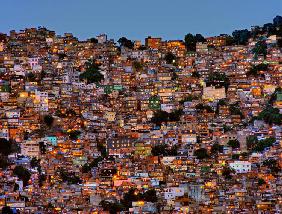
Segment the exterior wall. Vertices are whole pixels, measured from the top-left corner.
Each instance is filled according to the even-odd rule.
[[[21,144],[21,154],[25,156],[35,157],[39,157],[40,151],[39,147],[39,143],[31,140],[29,141],[27,141]]]
[[[251,171],[251,163],[247,161],[236,161],[234,162],[229,164],[231,168],[235,170],[238,173],[246,173]]]
[[[214,87],[204,87],[203,90],[203,99],[209,99],[213,100],[218,99],[222,99],[226,98],[225,88],[218,88],[218,89]]]

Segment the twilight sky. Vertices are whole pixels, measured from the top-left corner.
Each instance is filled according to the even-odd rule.
[[[249,28],[253,25],[261,25],[265,23],[272,22],[273,17],[277,15],[282,15],[282,0],[43,0],[4,0],[1,5],[0,20],[0,32],[8,32],[12,29],[19,30],[28,27],[33,27],[44,26],[61,34],[65,32],[70,32],[81,39],[89,38],[101,33],[106,33],[111,38],[117,39],[122,36],[126,36],[130,39],[138,39],[143,40],[147,35],[160,36],[166,39],[182,39],[186,33],[200,33],[206,36],[217,35],[221,33],[230,33],[236,29],[240,29]]]

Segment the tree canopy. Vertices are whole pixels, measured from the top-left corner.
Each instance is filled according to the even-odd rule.
[[[212,107],[211,106],[200,103],[195,106],[195,107],[197,111],[202,112],[206,111],[208,113],[213,113],[214,111]]]
[[[232,173],[234,173],[234,170],[232,168],[228,167],[224,167],[222,171],[222,176],[226,179],[231,179],[232,177]]]
[[[249,30],[245,29],[243,30],[237,30],[233,31],[232,35],[234,40],[235,44],[240,45],[245,45],[247,44],[249,39],[251,36],[251,32]]]
[[[45,124],[49,127],[51,127],[53,125],[54,121],[54,119],[52,115],[45,115],[43,119]]]
[[[60,177],[63,182],[67,182],[69,184],[77,184],[81,183],[81,179],[77,176],[76,176],[74,172],[68,172],[65,170],[61,168],[57,171]]]
[[[197,159],[204,159],[209,158],[209,156],[207,150],[205,148],[201,148],[196,150],[195,149],[194,156],[196,156]]]
[[[281,125],[282,123],[282,114],[280,114],[280,112],[278,108],[275,108],[271,106],[267,106],[262,112],[260,112],[257,118],[264,121],[264,122],[270,124],[268,125],[273,125],[273,124],[277,125]]]
[[[13,214],[14,213],[10,206],[3,206],[2,208],[2,212],[0,213],[5,214]]]
[[[170,113],[169,113],[165,111],[159,110],[155,112],[153,118],[152,116],[151,122],[157,124],[155,125],[159,126],[163,123],[172,122],[176,122],[180,120],[181,115],[184,113],[182,109],[179,109],[175,110]]]
[[[98,39],[94,38],[90,38],[89,41],[94,44],[98,43]]]
[[[240,142],[236,139],[234,140],[229,140],[227,144],[229,145],[227,146],[229,146],[233,149],[240,148]]]
[[[127,209],[131,207],[133,201],[140,201],[140,200],[148,202],[153,202],[153,203],[157,202],[157,197],[156,192],[154,189],[150,189],[143,193],[139,192],[136,191],[138,190],[134,188],[130,188],[128,192],[125,193],[122,200],[121,201],[122,203]]]
[[[133,49],[134,45],[134,43],[130,40],[125,37],[122,37],[117,41],[120,45],[121,46],[131,49]]]
[[[229,78],[227,77],[225,73],[215,72],[210,72],[208,76],[205,81],[207,86],[211,86],[212,85],[216,87],[225,87],[227,90],[230,84]]]
[[[81,133],[79,130],[70,130],[72,131],[68,132],[69,138],[72,140],[77,140],[79,136]]]
[[[165,55],[165,57],[164,58],[167,63],[167,64],[171,64],[175,63],[176,59],[176,57],[173,53],[169,52]]]
[[[253,145],[252,151],[257,152],[262,152],[267,148],[273,145],[274,142],[276,141],[275,138],[266,138],[266,139],[258,141],[255,145]]]
[[[248,76],[253,76],[257,77],[263,74],[262,72],[264,72],[268,70],[268,64],[266,64],[260,63],[262,64],[255,65],[254,64],[246,74]]]
[[[273,173],[277,173],[281,171],[281,167],[279,165],[278,161],[274,159],[270,158],[271,159],[268,159],[263,162],[263,166],[265,166],[269,167],[270,171]]]
[[[243,114],[239,105],[239,102],[234,102],[236,103],[230,104],[229,109],[229,110],[232,116],[233,115],[240,115],[241,119],[245,118],[244,117],[244,114]]]
[[[206,42],[206,39],[200,34],[192,35],[194,34],[188,33],[189,34],[185,35],[184,42],[185,40],[185,44],[187,51],[190,51],[195,52],[196,50],[196,43],[199,42]]]
[[[13,171],[13,174],[17,176],[19,179],[23,181],[23,185],[25,186],[27,185],[29,180],[31,176],[31,172],[30,174],[29,170],[22,166],[16,166]]]
[[[9,141],[4,138],[0,138],[0,154],[4,156],[7,156],[12,153],[12,145],[11,141]]]
[[[157,145],[153,147],[152,146],[152,150],[151,152],[153,156],[161,156],[159,155],[166,156],[173,156],[177,155],[177,146],[173,146],[170,148],[169,149],[168,145],[164,144],[161,144]]]
[[[211,148],[211,154],[223,153],[223,146],[216,142],[216,143],[213,144]]]
[[[80,74],[79,78],[82,80],[86,81],[87,84],[96,83],[96,84],[101,82],[104,78],[103,74],[101,74],[99,69],[99,65],[93,61],[89,61],[85,63],[86,71]]]
[[[263,40],[258,41],[255,45],[255,46],[252,50],[252,52],[256,55],[254,56],[263,55],[265,57],[267,53],[267,45],[265,41]]]

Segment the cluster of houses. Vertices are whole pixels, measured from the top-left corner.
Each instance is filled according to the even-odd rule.
[[[82,42],[70,33],[59,36],[54,32],[42,27],[22,30],[0,35],[0,143],[9,142],[15,147],[6,158],[8,163],[2,165],[0,160],[0,209],[10,207],[13,212],[28,213],[202,213],[279,213],[282,209],[282,148],[282,129],[281,125],[282,101],[282,49],[277,44],[280,37],[263,35],[259,38],[251,38],[246,45],[227,45],[225,35],[207,38],[205,42],[197,42],[195,52],[187,52],[184,41],[149,37],[143,42],[134,40],[132,48],[118,44],[104,34]],[[88,69],[85,65],[90,60],[100,65],[98,72],[103,75],[102,81],[89,83],[79,77]],[[252,50],[262,38],[267,46],[267,55],[255,55]],[[260,69],[256,75],[249,75],[251,69],[265,65],[268,69]],[[27,180],[17,170],[20,166],[27,171]],[[133,189],[135,197],[128,197]],[[175,57],[172,61],[168,60],[168,55]],[[271,115],[265,116],[272,109]]]

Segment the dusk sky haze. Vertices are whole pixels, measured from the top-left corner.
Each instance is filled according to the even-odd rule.
[[[0,16],[0,32],[8,33],[12,29],[19,30],[28,27],[33,27],[44,26],[61,34],[65,32],[70,32],[81,39],[93,37],[101,33],[106,33],[111,38],[117,39],[124,35],[130,39],[137,39],[142,40],[149,35],[162,37],[165,39],[183,39],[185,34],[190,33],[200,33],[206,36],[218,35],[221,33],[226,33],[230,34],[234,29],[248,29],[254,25],[261,25],[265,23],[271,22],[276,15],[282,15],[282,0],[183,0],[144,0],[140,1],[134,0],[98,0],[49,0],[45,1],[31,0],[4,0],[2,4]]]

